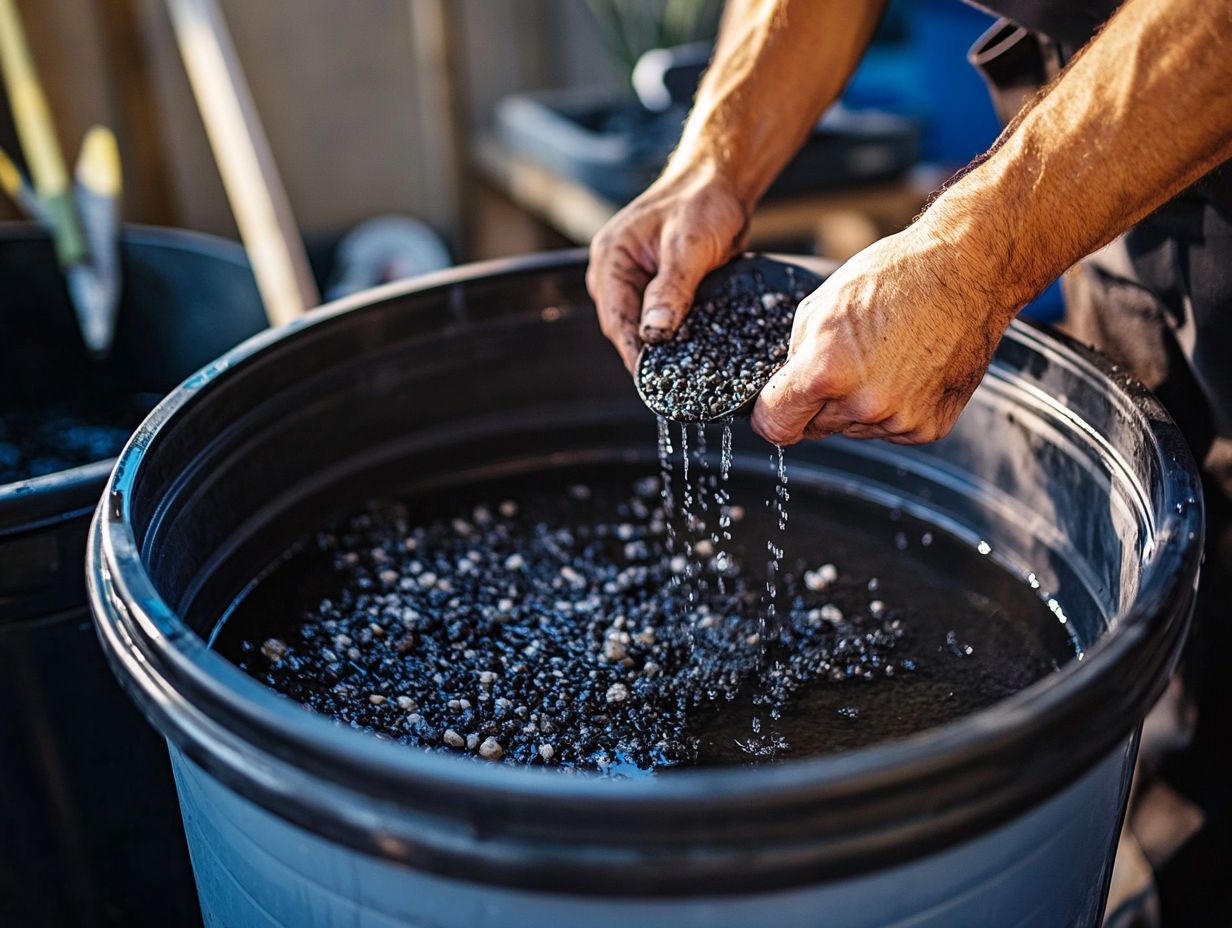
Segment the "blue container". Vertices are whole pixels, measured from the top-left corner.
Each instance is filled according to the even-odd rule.
[[[990,15],[956,0],[906,0],[891,7],[896,15],[894,34],[872,44],[843,94],[844,101],[852,107],[881,109],[920,120],[922,160],[958,168],[986,150],[1002,129],[984,81],[966,59],[968,49],[994,21]]]
[[[584,257],[570,253],[460,269],[384,288],[323,308],[290,327],[256,337],[188,380],[153,413],[121,456],[92,524],[88,568],[92,605],[105,650],[126,689],[169,742],[205,923],[220,926],[544,926],[858,926],[862,928],[1069,928],[1099,924],[1143,714],[1166,685],[1188,627],[1204,531],[1198,475],[1179,434],[1155,399],[1090,352],[1023,322],[1012,325],[983,384],[947,440],[919,448],[833,439],[793,449],[793,481],[812,481],[921,516],[976,544],[1050,593],[1084,647],[1084,657],[994,707],[914,737],[828,757],[750,768],[684,770],[652,779],[618,780],[492,765],[407,749],[331,723],[262,686],[205,646],[228,603],[256,573],[322,517],[402,481],[541,467],[544,462],[654,456],[653,425],[596,325],[584,286]],[[764,467],[764,444],[738,428],[736,464]]]

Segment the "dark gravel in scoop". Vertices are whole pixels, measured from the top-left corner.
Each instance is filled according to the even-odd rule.
[[[707,299],[697,302],[672,340],[645,346],[637,370],[637,387],[648,407],[661,416],[680,421],[711,421],[731,415],[760,391],[782,364],[786,361],[795,309],[809,291],[802,287],[794,292],[747,289],[741,279],[730,280]]]
[[[916,662],[897,654],[903,632],[899,618],[860,583],[840,608],[833,603],[834,569],[830,565],[780,577],[775,648],[768,658],[761,641],[765,611],[763,564],[751,563],[746,574],[728,553],[700,548],[700,575],[686,577],[686,559],[665,549],[666,526],[656,478],[642,478],[617,502],[607,497],[604,512],[589,506],[590,487],[574,485],[567,494],[582,518],[551,522],[525,514],[518,500],[494,498],[457,517],[434,518],[418,524],[404,505],[379,503],[313,540],[307,552],[322,568],[298,572],[325,574],[331,594],[273,638],[240,639],[235,659],[259,679],[311,708],[346,724],[412,745],[512,763],[618,771],[691,763],[700,745],[689,718],[754,692],[759,709],[771,720],[804,682],[861,680],[912,673]],[[774,738],[750,738],[739,747],[752,757],[775,754]],[[268,623],[268,609],[287,600],[277,591],[247,613]]]

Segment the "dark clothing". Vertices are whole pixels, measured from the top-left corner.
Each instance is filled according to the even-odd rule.
[[[1109,273],[1135,282],[1161,299],[1158,307],[1204,399],[1214,430],[1225,438],[1232,438],[1232,282],[1232,166],[1224,164],[1151,215],[1124,237],[1125,248],[1095,259],[1097,264],[1110,257],[1116,261]],[[981,0],[977,5],[1004,16],[972,49],[969,57],[989,82],[1000,116],[1006,121],[1081,48],[1120,5],[1118,0]],[[1175,416],[1183,417],[1183,410],[1173,410]]]
[[[1232,692],[1223,663],[1232,652],[1232,360],[1232,166],[1225,164],[1064,275],[1068,327],[1075,337],[1098,348],[1133,373],[1156,393],[1179,425],[1203,471],[1207,522],[1207,551],[1196,610],[1195,632],[1184,658],[1185,689],[1197,703],[1197,728],[1188,747],[1162,762],[1162,783],[1201,809],[1205,824],[1175,850],[1169,863],[1153,858],[1164,927],[1232,925],[1232,906],[1222,870],[1232,858],[1232,783],[1226,759],[1226,726],[1232,715]],[[1119,5],[1119,0],[979,0],[978,4],[1004,17],[971,49],[970,58],[989,83],[1002,120],[1008,121],[1098,30]],[[1151,753],[1144,734],[1143,755]]]
[[[983,9],[995,16],[1002,17],[1054,42],[1066,44],[1073,51],[1085,44],[1111,16],[1122,0],[969,0],[973,5]]]

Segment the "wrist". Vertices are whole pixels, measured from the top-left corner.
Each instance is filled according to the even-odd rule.
[[[740,182],[737,174],[725,160],[709,152],[696,150],[678,150],[670,159],[654,186],[658,189],[691,198],[715,197],[737,207],[746,223],[755,208],[757,197],[748,192]]]
[[[687,121],[678,144],[663,171],[663,177],[671,182],[686,179],[723,190],[738,202],[746,217],[750,215],[790,152],[782,156],[770,146],[757,144],[757,121],[738,119],[728,110],[734,108],[734,103],[722,111],[707,110],[699,103]]]
[[[918,221],[924,233],[954,256],[962,270],[960,283],[989,302],[989,310],[1003,326],[1067,268],[1071,260],[1053,260],[1059,256],[1038,246],[1030,225],[1029,192],[1019,189],[1028,172],[1002,171],[987,161],[956,182],[931,204]]]

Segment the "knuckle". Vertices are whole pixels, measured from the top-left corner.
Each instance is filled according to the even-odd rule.
[[[933,424],[928,433],[930,436],[929,441],[938,441],[948,436],[952,430],[954,422],[944,421]]]
[[[849,393],[850,379],[846,371],[841,365],[827,363],[822,358],[819,364],[815,367],[811,375],[808,390],[810,396],[819,398],[836,397],[844,397]]]
[[[777,419],[773,417],[765,417],[754,423],[755,430],[766,440],[777,445],[791,445],[798,439],[798,433],[787,427]]]
[[[873,424],[880,423],[888,419],[893,415],[892,402],[891,398],[881,391],[876,389],[858,392],[848,399],[846,405],[851,417],[856,423]]]
[[[616,244],[616,235],[613,231],[610,223],[593,236],[588,251],[591,263],[603,262],[608,254],[613,250]]]

